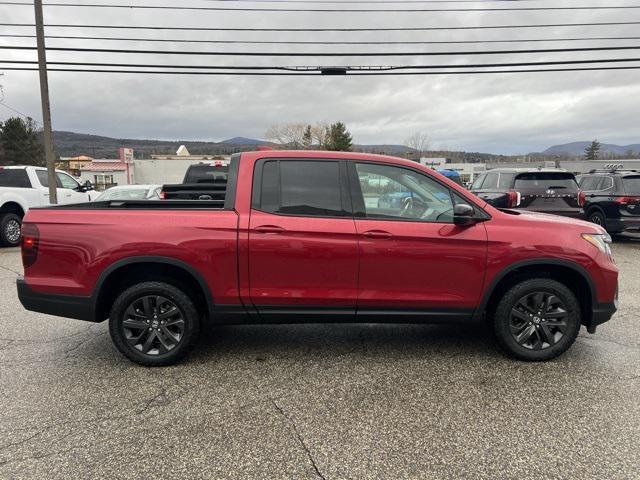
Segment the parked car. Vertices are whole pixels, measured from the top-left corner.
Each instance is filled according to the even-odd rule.
[[[583,218],[584,195],[580,190],[573,173],[561,169],[539,168],[496,168],[488,171],[479,176],[474,182],[470,191],[497,208],[515,208],[576,218]]]
[[[440,168],[435,170],[437,171],[443,175],[459,185],[463,186],[463,183],[460,175],[458,171],[450,169],[449,169]]]
[[[594,223],[603,227],[611,233],[621,233],[627,231],[640,230],[640,172],[633,170],[617,170],[593,170],[581,177],[580,187],[585,193],[586,199],[584,208],[587,219]]]
[[[19,246],[22,220],[26,212],[32,207],[49,205],[48,174],[46,168],[31,166],[0,166],[0,246]],[[65,172],[56,170],[57,198],[59,204],[85,202],[90,201],[97,195],[90,184],[81,185],[75,178]]]
[[[616,311],[618,270],[611,257],[610,238],[603,228],[588,222],[521,211],[500,211],[431,169],[404,159],[360,153],[263,151],[233,155],[223,200],[188,200],[99,202],[81,206],[67,205],[29,211],[25,217],[22,253],[25,275],[17,281],[18,297],[27,310],[96,322],[109,319],[109,332],[117,348],[128,358],[143,365],[166,365],[176,362],[191,349],[204,325],[229,323],[370,322],[488,322],[501,347],[516,358],[533,361],[551,360],[573,345],[582,324],[591,334]],[[365,202],[360,179],[379,176],[414,193],[414,201],[381,208],[377,201]]]
[[[160,195],[161,185],[124,185],[109,188],[100,194],[95,200],[98,201],[123,200],[160,200]]]
[[[229,166],[227,162],[220,160],[209,163],[202,162],[189,166],[181,184],[169,184],[163,185],[160,194],[160,199],[189,200],[219,200],[224,198],[224,192],[226,188]]]

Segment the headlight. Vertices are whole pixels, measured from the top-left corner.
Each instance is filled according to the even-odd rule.
[[[612,240],[609,234],[590,234],[582,233],[582,238],[593,245],[601,251],[611,257],[612,252],[610,246]]]

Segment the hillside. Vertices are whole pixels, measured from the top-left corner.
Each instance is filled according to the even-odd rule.
[[[561,155],[580,156],[584,155],[585,149],[593,142],[589,141],[581,141],[577,142],[574,142],[552,146],[541,153],[548,155]],[[640,156],[640,144],[622,145],[609,144],[603,143],[601,146],[601,153],[607,154],[635,156]]]

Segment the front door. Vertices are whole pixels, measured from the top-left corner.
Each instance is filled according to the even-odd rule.
[[[358,251],[355,224],[352,217],[346,182],[346,167],[340,161],[283,159],[259,161],[256,166],[249,230],[249,276],[251,301],[264,320],[276,320],[289,312],[301,320],[354,320],[357,295]]]
[[[395,312],[402,318],[468,316],[479,301],[483,283],[487,252],[487,234],[483,223],[467,226],[458,226],[453,223],[453,205],[458,202],[466,203],[463,198],[435,179],[409,168],[390,165],[363,162],[350,165],[360,256],[358,316],[364,320],[369,316],[385,315],[391,318]]]

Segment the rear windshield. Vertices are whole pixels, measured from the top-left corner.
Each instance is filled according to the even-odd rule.
[[[623,177],[622,181],[623,181],[624,190],[626,194],[635,195],[640,195],[640,176],[629,176],[627,177]]]
[[[189,167],[183,183],[207,183],[221,181],[226,181],[229,167],[225,166],[197,165]]]
[[[515,188],[526,188],[557,189],[564,189],[577,190],[578,188],[574,175],[570,173],[558,172],[530,172],[518,174],[515,180]]]

